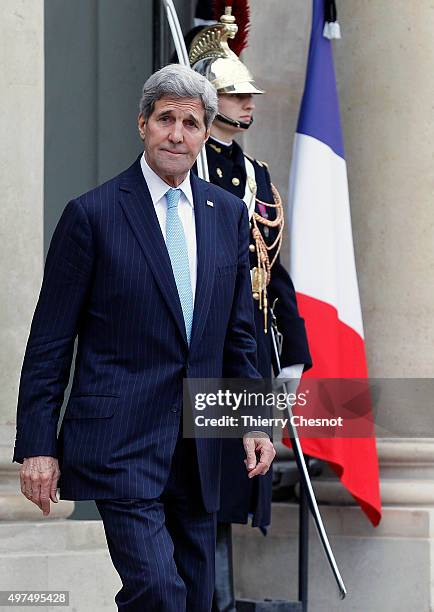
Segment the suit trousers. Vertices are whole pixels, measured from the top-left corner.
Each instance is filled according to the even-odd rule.
[[[169,477],[162,495],[156,499],[135,499],[95,500],[103,522],[111,559],[122,581],[122,587],[114,599],[121,612],[210,612],[214,585],[216,521],[216,514],[206,512],[202,502],[195,444],[194,440],[184,439],[179,435],[173,458]]]

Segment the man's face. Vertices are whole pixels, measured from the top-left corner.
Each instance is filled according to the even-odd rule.
[[[182,182],[195,161],[203,145],[209,137],[209,130],[205,129],[204,114],[204,106],[199,98],[180,98],[176,99],[164,97],[156,102],[153,112],[146,122],[141,114],[138,120],[139,131],[144,141],[145,158],[150,167],[164,180],[170,185],[177,186]]]
[[[252,94],[219,94],[218,99],[218,104],[219,112],[234,120],[241,121],[247,123],[249,123],[252,117],[255,106]],[[225,129],[231,129],[237,132],[242,131],[242,128],[240,128],[225,126]],[[219,121],[219,125],[222,125]]]

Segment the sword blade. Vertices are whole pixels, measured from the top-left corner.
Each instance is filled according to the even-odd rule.
[[[293,413],[288,403],[286,410],[290,431],[290,439],[300,477],[307,499],[310,511],[312,515],[322,546],[338,587],[341,600],[345,598],[347,591],[335,559],[322,519],[315,496],[301,446],[296,426],[292,422]],[[271,329],[275,363],[275,375],[281,372],[280,359],[276,337],[276,331],[272,324]],[[282,383],[282,385],[286,391],[286,383]]]

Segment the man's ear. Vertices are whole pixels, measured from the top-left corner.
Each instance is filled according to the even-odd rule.
[[[211,127],[210,127],[206,130],[205,135],[204,144],[206,143],[210,136],[211,132]]]
[[[145,136],[146,122],[146,121],[142,113],[141,112],[138,116],[138,121],[137,119],[138,125],[138,129],[140,137],[143,140]]]

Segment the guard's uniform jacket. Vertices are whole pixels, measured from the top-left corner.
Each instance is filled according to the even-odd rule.
[[[266,476],[248,479],[244,463],[245,454],[241,442],[231,439],[223,440],[222,460],[221,505],[218,517],[219,522],[234,523],[246,523],[250,512],[253,516],[251,525],[265,527],[270,523],[272,472],[271,468]],[[278,253],[271,270],[271,277],[267,289],[269,307],[278,298],[274,310],[279,331],[283,334],[283,341],[281,357],[281,367],[297,364],[305,364],[305,370],[312,365],[305,330],[304,320],[299,316],[294,288],[288,273],[281,264]],[[226,146],[210,138],[206,146],[210,182],[218,185],[243,199],[248,178],[244,153],[236,142]],[[267,317],[268,334],[264,329],[265,320],[264,311],[259,309],[259,300],[254,299],[254,305],[258,358],[258,369],[264,378],[270,378],[272,358],[271,316]],[[255,212],[271,221],[276,218],[276,208],[263,206],[257,200],[274,205],[270,176],[266,164],[249,158],[253,165],[257,190]],[[257,226],[268,246],[274,242],[278,234],[279,227],[269,227],[258,221]],[[254,239],[251,231],[250,262],[251,269],[258,265],[257,253]],[[271,262],[276,254],[276,248],[267,253]]]

